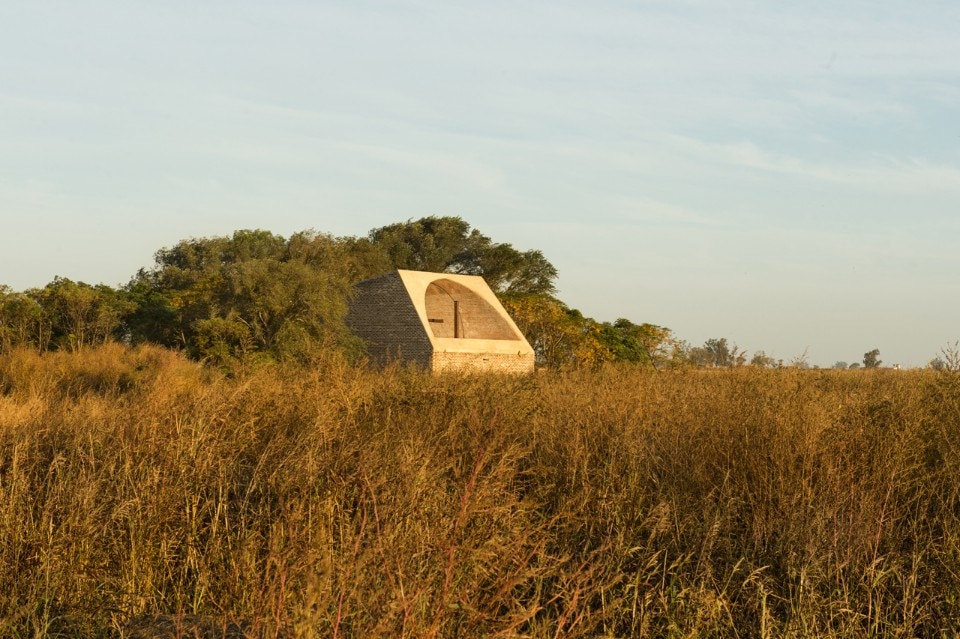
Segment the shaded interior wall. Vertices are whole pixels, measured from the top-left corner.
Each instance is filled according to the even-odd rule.
[[[368,354],[375,363],[384,364],[397,359],[415,362],[425,367],[431,366],[432,346],[400,276],[395,272],[356,284],[357,294],[351,303],[347,318],[347,324],[356,335],[366,341]]]
[[[446,279],[440,279],[428,285],[425,296],[425,306],[429,327],[435,337],[498,340],[518,340],[519,337],[496,309],[468,288],[456,282]],[[454,308],[458,308],[458,316],[454,316]]]

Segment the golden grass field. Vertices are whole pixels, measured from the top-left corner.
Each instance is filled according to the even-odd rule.
[[[138,637],[138,625],[156,617],[244,623],[251,636],[340,637],[950,637],[960,634],[960,376],[932,371],[676,370],[609,367],[597,371],[545,372],[522,378],[431,376],[405,370],[372,371],[352,366],[331,353],[307,368],[262,365],[227,376],[161,348],[109,345],[72,354],[19,351],[0,356],[0,637]]]

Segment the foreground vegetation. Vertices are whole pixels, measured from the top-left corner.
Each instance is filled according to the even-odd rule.
[[[960,633],[960,377],[932,371],[674,370],[611,366],[596,371],[544,372],[526,378],[428,376],[409,370],[367,371],[330,354],[301,367],[272,364],[224,375],[157,346],[130,348],[108,343],[95,349],[41,354],[25,350],[0,355],[0,637],[119,636],[130,619],[167,613],[246,622],[266,636],[349,637],[939,636]]]

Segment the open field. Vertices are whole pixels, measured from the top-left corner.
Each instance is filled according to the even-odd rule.
[[[522,377],[430,377],[400,369],[377,373],[354,368],[332,355],[309,368],[261,367],[226,377],[167,350],[109,345],[73,354],[17,352],[0,357],[0,637],[118,637],[130,618],[161,614],[199,615],[212,620],[243,620],[262,635],[333,637],[956,636],[960,622],[960,376],[929,371],[684,370],[665,372],[629,367]]]

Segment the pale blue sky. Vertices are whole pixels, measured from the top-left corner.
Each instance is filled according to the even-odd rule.
[[[228,234],[238,228],[264,228],[285,235],[308,227],[340,235],[363,235],[372,227],[427,215],[459,215],[494,239],[541,250],[559,269],[560,298],[598,320],[629,319],[666,325],[694,345],[715,336],[789,360],[808,348],[811,364],[857,361],[875,346],[885,363],[924,364],[960,332],[960,3],[931,1],[752,2],[747,0],[458,2],[128,1],[47,2],[6,0],[0,7],[0,281],[18,289],[44,285],[56,275],[115,286],[152,261],[153,251],[187,237]]]

